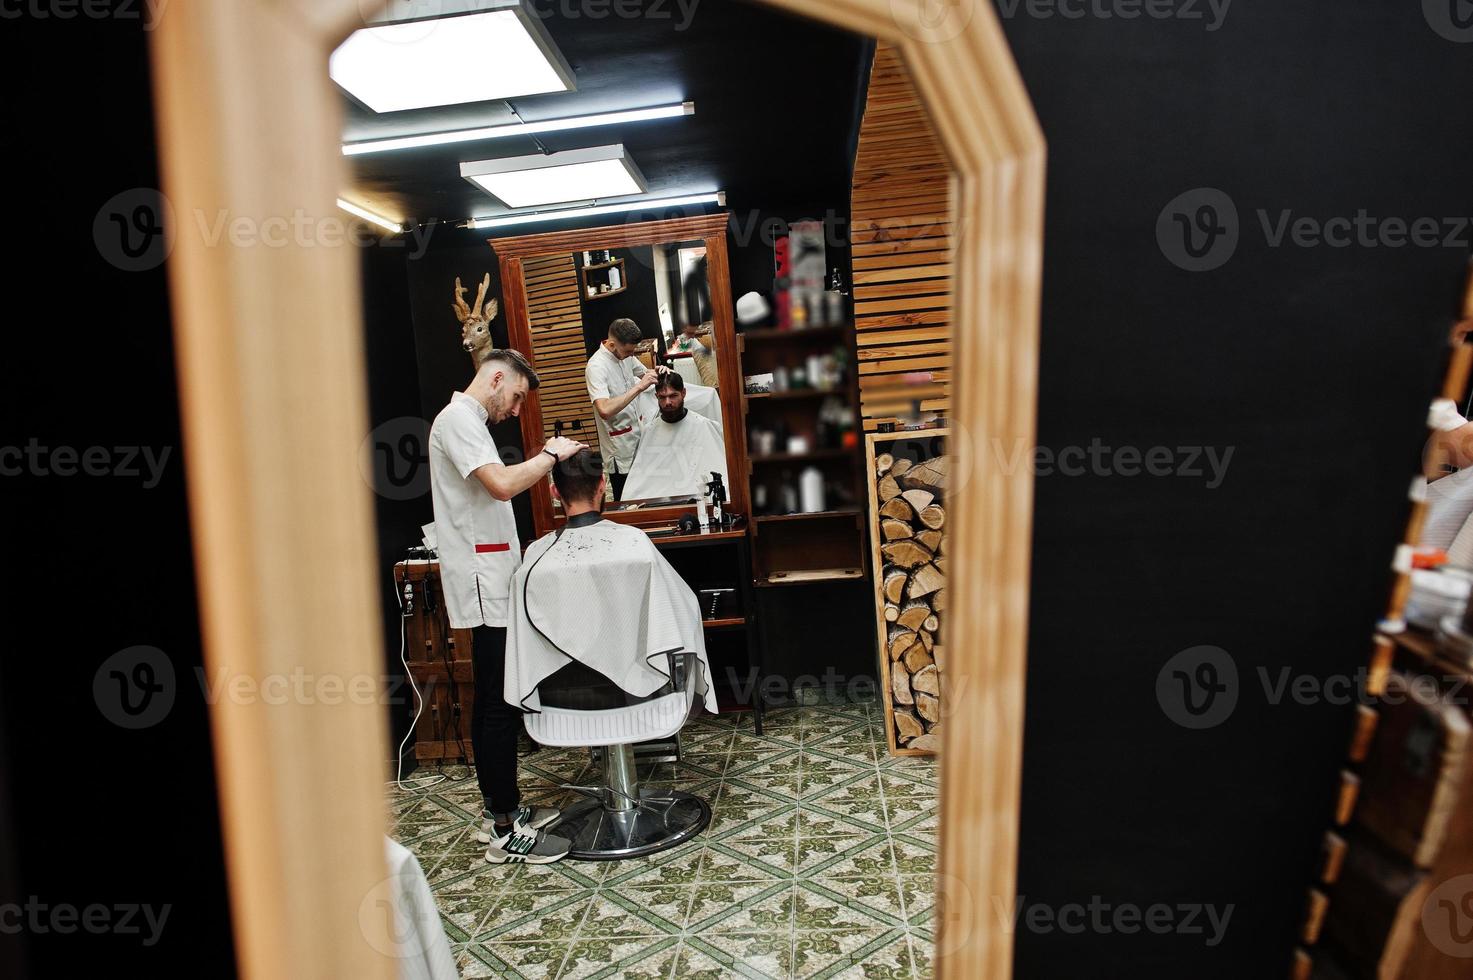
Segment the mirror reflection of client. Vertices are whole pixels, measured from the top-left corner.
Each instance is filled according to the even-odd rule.
[[[642,337],[639,326],[629,318],[618,318],[610,324],[608,336],[593,353],[586,365],[585,376],[588,394],[596,413],[600,453],[608,462],[608,477],[615,500],[624,500],[624,485],[638,447],[642,424],[656,412],[647,392],[665,368],[647,369],[634,355]]]
[[[708,417],[685,408],[685,382],[677,372],[660,375],[654,386],[660,415],[645,423],[639,437],[638,450],[623,491],[628,499],[700,494],[714,472],[720,474],[724,485],[729,487],[722,428]]]
[[[504,696],[507,702],[534,711],[543,709],[537,686],[573,661],[597,675],[583,673],[595,687],[610,683],[637,699],[653,696],[672,681],[663,653],[679,650],[695,652],[700,668],[695,691],[711,714],[717,710],[704,643],[700,606],[695,595],[642,529],[602,519],[601,509],[605,499],[604,463],[597,453],[582,452],[554,466],[552,474],[554,488],[568,517],[565,527],[532,543],[512,581]]]

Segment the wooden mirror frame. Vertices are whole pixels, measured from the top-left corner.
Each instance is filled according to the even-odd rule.
[[[701,240],[706,246],[714,332],[728,470],[728,505],[733,513],[750,517],[748,469],[745,424],[742,413],[742,378],[731,291],[727,247],[728,212],[706,215],[489,239],[499,263],[509,345],[527,356],[536,368],[523,269],[523,260],[539,256],[568,254],[595,249],[611,249]],[[566,520],[554,507],[548,483],[541,480],[529,490],[535,532],[539,536],[557,528]],[[604,517],[615,522],[635,524],[669,523],[695,509],[693,504],[608,512]],[[545,437],[539,393],[531,393],[520,416],[523,445],[527,454],[536,451]]]
[[[190,215],[333,216],[346,176],[340,145],[342,98],[325,71],[330,53],[382,3],[377,0],[272,0],[172,4],[150,35],[162,189],[179,218],[168,268],[187,477],[206,665],[211,675],[262,677],[301,668],[342,677],[379,676],[383,669],[372,497],[355,459],[368,422],[358,255],[351,247],[292,241],[279,248],[232,247],[190,233]],[[901,50],[953,166],[954,324],[952,429],[968,480],[948,493],[951,611],[945,630],[953,678],[942,750],[936,965],[940,980],[1005,980],[1012,972],[1012,927],[998,911],[1015,908],[1033,488],[1032,468],[991,466],[990,446],[1034,445],[1046,146],[993,5],[977,0],[762,0],[783,9],[889,42]],[[224,699],[210,706],[237,958],[244,980],[332,977],[393,980],[398,963],[380,950],[388,925],[365,912],[385,883],[383,779],[392,750],[381,705],[266,705]]]

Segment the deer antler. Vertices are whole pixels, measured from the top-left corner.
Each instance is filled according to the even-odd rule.
[[[461,284],[460,278],[458,276],[455,280],[454,300],[452,308],[457,318],[462,324],[472,318],[472,309],[466,304],[464,295],[467,290]]]
[[[482,304],[489,289],[490,281],[490,277],[489,272],[484,275],[479,287],[475,302],[470,308],[473,315],[478,315],[482,308]]]

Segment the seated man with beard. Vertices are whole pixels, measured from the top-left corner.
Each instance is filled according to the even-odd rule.
[[[709,418],[685,408],[685,382],[677,372],[669,372],[660,376],[654,387],[660,415],[645,422],[640,435],[639,444],[623,494],[623,500],[691,495],[700,495],[715,473],[720,473],[724,485],[731,486],[727,477],[726,454],[721,426]]]

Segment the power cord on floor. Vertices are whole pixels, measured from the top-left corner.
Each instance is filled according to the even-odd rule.
[[[412,785],[406,785],[403,779],[403,767],[404,751],[410,738],[414,733],[424,710],[424,699],[415,682],[407,661],[407,636],[405,622],[407,615],[412,615],[412,605],[406,615],[404,593],[400,593],[398,580],[394,578],[393,587],[400,610],[401,651],[400,658],[417,706],[409,731],[399,745],[397,753],[396,786],[403,792],[415,794],[446,781],[449,777],[442,772],[420,777]],[[405,565],[405,591],[412,596],[412,587],[408,579],[408,566]]]

